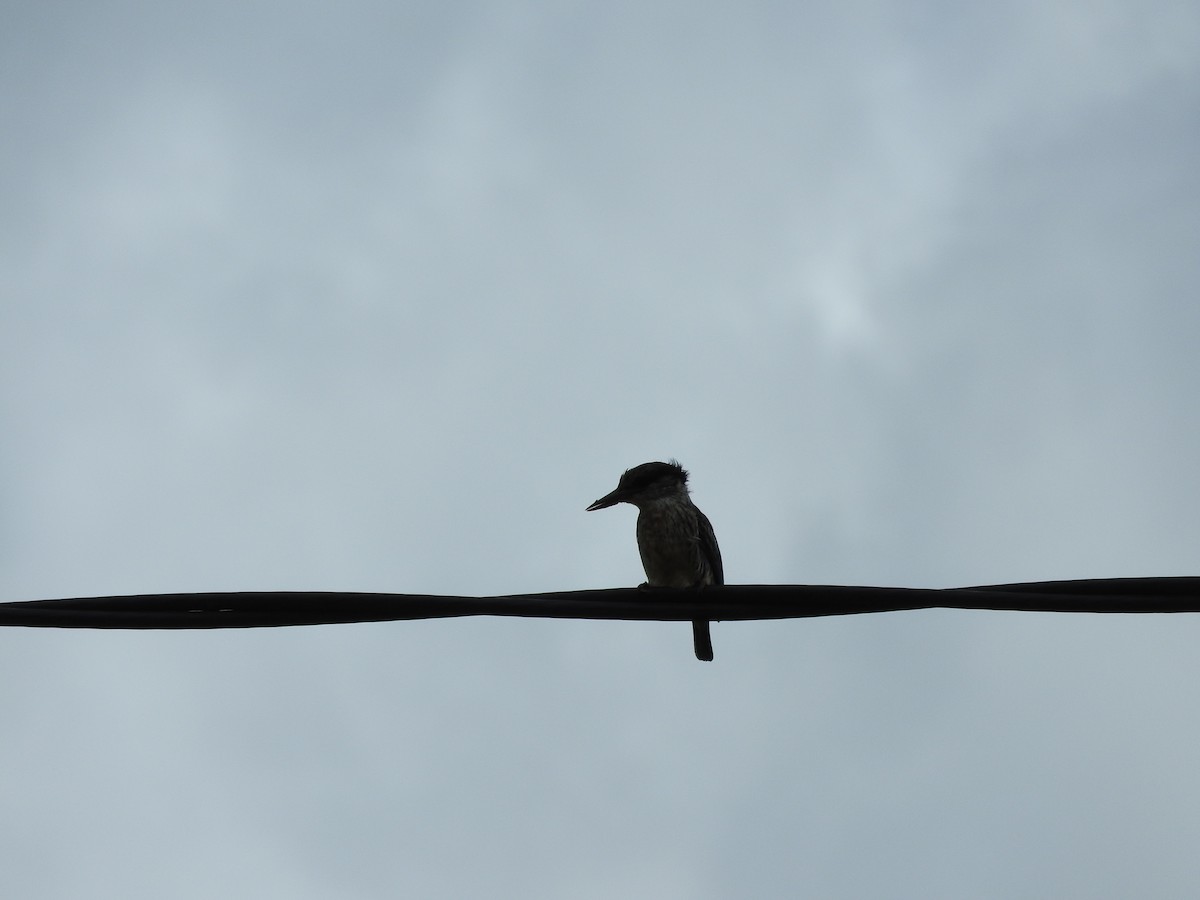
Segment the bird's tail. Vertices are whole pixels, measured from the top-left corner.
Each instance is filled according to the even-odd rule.
[[[693,628],[694,646],[695,656],[702,661],[712,661],[714,657],[710,631],[710,622],[703,620],[694,620],[692,624]]]

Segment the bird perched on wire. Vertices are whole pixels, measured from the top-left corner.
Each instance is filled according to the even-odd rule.
[[[691,588],[723,584],[723,566],[715,534],[709,520],[691,501],[687,485],[688,474],[676,460],[668,462],[648,462],[625,471],[616,489],[587,507],[588,511],[603,509],[625,501],[639,509],[636,531],[640,556],[647,579],[646,585],[653,587]],[[713,659],[709,621],[693,620],[695,657],[705,662]]]

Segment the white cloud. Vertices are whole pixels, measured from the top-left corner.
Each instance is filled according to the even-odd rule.
[[[0,39],[15,76],[0,98],[10,129],[0,210],[0,577],[8,599],[145,590],[308,588],[485,593],[633,584],[640,580],[631,516],[582,512],[630,464],[673,455],[685,462],[737,580],[947,584],[1077,576],[1194,574],[1196,198],[1197,13],[1186,3],[939,8],[841,7],[391,7],[184,9],[167,3],[135,20],[104,7],[65,20],[26,10]],[[127,897],[282,891],[289,896],[576,895],[880,894],[903,882],[922,896],[1014,896],[1048,884],[1082,895],[1136,882],[1192,894],[1195,780],[1179,747],[1191,746],[1192,620],[931,613],[824,621],[718,624],[713,667],[690,660],[686,629],[674,625],[477,620],[190,635],[7,631],[0,699],[12,725],[4,756],[9,881],[27,895],[68,896],[103,883]],[[130,862],[132,845],[163,866]]]

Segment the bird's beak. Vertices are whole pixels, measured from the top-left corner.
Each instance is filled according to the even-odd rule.
[[[625,497],[619,488],[597,500],[587,507],[587,511],[593,511],[613,506],[623,501]]]

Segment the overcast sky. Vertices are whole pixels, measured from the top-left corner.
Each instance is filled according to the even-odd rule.
[[[1200,251],[1200,7],[1189,1],[938,3],[180,3],[3,3],[0,99],[0,600],[202,590],[345,590],[485,594],[627,586],[641,582],[631,507],[584,513],[630,465],[674,456],[692,471],[693,497],[716,525],[729,582],[948,586],[1059,578],[1200,575]],[[481,619],[220,632],[0,631],[0,884],[10,898],[728,898],[1193,898],[1200,895],[1200,618],[928,612],[714,626],[715,663],[695,661],[687,624]]]

